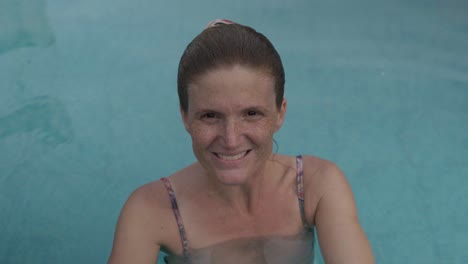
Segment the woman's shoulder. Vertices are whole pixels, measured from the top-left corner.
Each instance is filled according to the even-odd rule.
[[[298,165],[297,160],[299,157],[302,161],[303,181],[305,193],[313,194],[315,196],[320,196],[325,189],[325,187],[334,183],[347,180],[340,169],[334,162],[317,156],[304,154],[302,155],[293,156],[276,154],[274,159],[278,161],[285,167],[292,169],[297,175]]]
[[[305,166],[309,169],[315,170],[318,169],[324,169],[328,167],[331,167],[336,166],[332,161],[316,156],[304,154],[293,156],[292,155],[274,154],[275,160],[278,160],[283,161],[284,164],[289,164],[290,167],[296,167],[296,161],[299,156],[302,160],[304,165]]]
[[[338,187],[343,185],[347,185],[347,181],[345,176],[337,165],[331,161],[320,157],[309,155],[302,155],[303,163],[303,171],[304,197],[306,205],[306,213],[309,223],[315,224],[315,214],[321,198]]]
[[[163,209],[169,201],[169,199],[167,196],[167,191],[165,191],[165,187],[163,182],[159,179],[140,186],[133,191],[129,196],[126,203],[130,203],[130,205],[150,208],[154,210]]]
[[[173,238],[178,238],[178,228],[176,223],[169,193],[164,183],[160,178],[151,182],[145,184],[135,189],[128,197],[122,209],[119,219],[120,225],[126,226],[125,229],[132,229],[132,232],[140,233],[139,228],[142,228],[141,233],[143,233],[156,244],[173,251],[178,250],[178,240]],[[175,175],[171,175],[165,178],[172,179]]]
[[[302,157],[304,164],[311,168],[315,170],[319,170],[326,169],[331,167],[336,166],[336,164],[330,160],[320,157],[312,155],[303,154]]]
[[[134,203],[147,208],[156,213],[160,212],[165,213],[168,211],[172,211],[172,207],[169,193],[167,183],[171,188],[178,187],[178,183],[181,179],[185,178],[184,176],[192,165],[191,165],[176,172],[168,176],[162,177],[156,180],[147,183],[139,187],[132,192],[129,197],[127,202]],[[162,180],[163,178],[167,179],[166,183]]]
[[[303,164],[304,176],[308,179],[321,182],[331,180],[331,178],[340,178],[344,177],[344,175],[338,166],[334,162],[320,157],[309,155],[302,155],[303,159]]]
[[[167,216],[170,216],[171,206],[170,200],[164,186],[164,183],[160,180],[156,180],[145,184],[135,189],[128,197],[122,209],[120,218],[130,219],[129,225],[153,227],[157,229],[155,225],[160,225],[159,229],[165,226],[168,221]]]
[[[130,195],[128,201],[135,201],[135,203],[145,206],[151,207],[156,210],[172,210],[169,193],[166,184],[162,179],[164,178],[168,180],[169,186],[173,187],[178,186],[178,182],[184,179],[186,174],[189,174],[193,169],[191,168],[195,165],[192,164],[168,176],[162,177],[160,178],[142,185],[135,189]]]
[[[325,175],[335,174],[333,175],[339,174],[340,171],[338,167],[335,163],[331,161],[317,156],[309,155],[299,155],[293,156],[289,155],[275,154],[274,160],[277,161],[285,167],[292,169],[297,173],[298,165],[298,158],[302,159],[303,173],[305,182],[310,182],[321,181]]]

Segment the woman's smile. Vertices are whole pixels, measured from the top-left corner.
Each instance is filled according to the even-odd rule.
[[[242,159],[251,151],[249,150],[242,152],[238,154],[228,154],[224,153],[224,154],[213,152],[215,155],[217,157],[222,160],[227,161],[237,161]]]

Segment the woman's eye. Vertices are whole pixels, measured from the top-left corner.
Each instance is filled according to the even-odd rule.
[[[202,115],[202,118],[209,118],[209,119],[217,117],[216,116],[216,114],[214,113],[206,113]]]
[[[248,110],[246,113],[246,118],[248,118],[248,120],[255,121],[260,119],[263,115],[262,113],[256,110]]]

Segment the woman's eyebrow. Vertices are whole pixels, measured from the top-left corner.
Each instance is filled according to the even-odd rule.
[[[240,111],[257,110],[264,112],[268,112],[269,111],[267,107],[262,106],[258,105],[249,105],[241,108]],[[212,108],[201,108],[195,111],[195,113],[196,115],[205,113],[209,112],[218,113],[222,113],[222,111],[216,110]]]
[[[200,109],[195,112],[195,115],[198,115],[210,112],[213,113],[219,113],[221,112],[212,109],[206,108],[202,108],[204,109]]]
[[[244,108],[244,111],[249,110],[257,110],[263,112],[269,112],[268,108],[262,106],[258,106],[258,105],[256,106],[252,106]]]

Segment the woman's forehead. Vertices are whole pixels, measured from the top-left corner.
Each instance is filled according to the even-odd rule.
[[[219,105],[226,104],[242,106],[249,105],[262,105],[264,106],[275,103],[274,79],[263,71],[241,66],[235,67],[223,68],[210,71],[200,76],[188,87],[189,102],[194,106],[215,105]]]

